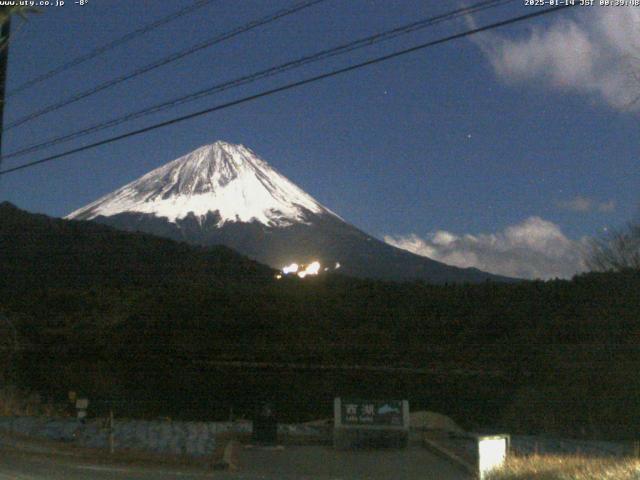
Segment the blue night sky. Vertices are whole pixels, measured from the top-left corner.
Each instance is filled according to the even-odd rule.
[[[304,190],[352,224],[380,238],[449,263],[532,277],[568,276],[582,267],[570,250],[587,238],[638,216],[640,174],[639,105],[632,102],[640,88],[628,75],[639,65],[640,8],[576,8],[496,30],[481,37],[462,39],[55,161],[0,177],[0,198],[27,210],[59,217],[200,146],[221,139],[249,147]],[[301,12],[252,31],[5,132],[4,153],[224,81],[354,39],[460,7],[459,1],[425,0],[328,0]],[[81,54],[188,5],[191,1],[91,0],[81,7],[68,0],[64,7],[44,7],[42,13],[14,23],[8,75],[8,90]],[[220,0],[7,100],[5,124],[61,99],[294,3],[290,1]],[[467,29],[472,23],[483,24],[534,11],[518,1],[465,19],[460,19],[191,103],[28,156],[4,161],[4,169],[133,129]]]

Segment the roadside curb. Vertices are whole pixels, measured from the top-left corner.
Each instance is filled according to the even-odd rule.
[[[438,455],[450,461],[463,469],[468,473],[474,476],[474,478],[478,476],[478,471],[476,466],[465,460],[445,447],[443,447],[436,442],[425,437],[423,439],[425,447]]]
[[[155,465],[199,467],[203,465],[203,460],[187,456],[167,455],[163,456],[151,453],[128,450],[120,450],[113,454],[104,449],[78,446],[57,441],[32,437],[15,433],[0,432],[0,450],[4,449],[35,456],[57,456],[82,460],[91,460],[106,464],[122,464],[139,463]]]

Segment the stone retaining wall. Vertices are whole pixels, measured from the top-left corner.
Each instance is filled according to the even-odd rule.
[[[185,455],[199,457],[212,455],[216,446],[216,438],[223,434],[234,433],[250,435],[252,430],[251,422],[238,423],[232,422],[187,422],[165,421],[117,420],[114,423],[114,445],[117,450],[135,450],[166,454]],[[31,417],[0,417],[0,430],[40,438],[67,442],[86,447],[97,448],[109,448],[109,432],[105,420],[100,419],[87,421],[84,425],[74,418],[62,419]],[[279,425],[279,433],[288,436],[292,435],[312,440],[322,437],[324,433],[322,429],[301,425]]]

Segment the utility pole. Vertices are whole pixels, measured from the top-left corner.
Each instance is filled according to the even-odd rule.
[[[113,408],[110,408],[109,415],[109,450],[111,454],[113,454],[115,450],[114,431],[114,417]]]
[[[2,39],[2,43],[0,46],[0,168],[2,162],[1,158],[2,152],[3,122],[5,99],[5,95],[9,47],[9,41],[11,22],[11,16],[9,10],[10,7],[4,7],[5,12],[1,12],[6,15],[0,33],[0,38]]]

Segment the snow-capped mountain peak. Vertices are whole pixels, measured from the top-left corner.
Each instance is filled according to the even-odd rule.
[[[316,201],[244,146],[219,141],[200,148],[152,171],[123,187],[68,215],[70,219],[91,220],[125,231],[143,232],[199,246],[225,245],[255,260],[282,271],[282,275],[293,272],[300,278],[326,271],[333,265],[340,266],[340,274],[391,280],[413,280],[418,278],[432,282],[478,282],[497,277],[472,269],[459,269],[398,249],[376,239],[348,223]]]
[[[245,146],[218,141],[210,145],[205,145],[186,155],[159,167],[127,185],[68,215],[68,219],[91,219],[101,216],[107,217],[127,212],[150,214],[175,223],[191,213],[197,217],[204,217],[210,212],[220,214],[219,226],[231,222],[249,222],[256,221],[268,226],[286,226],[295,223],[306,223],[306,213],[336,215],[318,202],[270,166]]]

